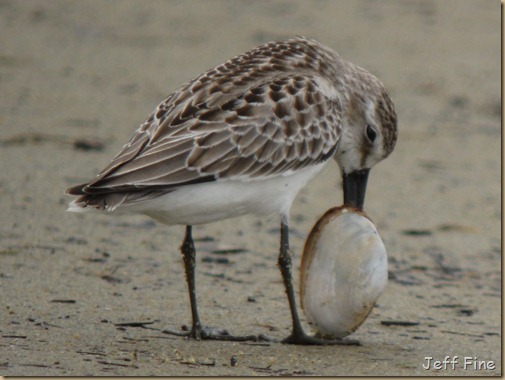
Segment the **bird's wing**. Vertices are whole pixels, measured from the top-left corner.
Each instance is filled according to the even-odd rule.
[[[92,194],[116,192],[126,192],[144,189],[167,189],[200,182],[228,179],[252,180],[287,173],[322,162],[333,155],[340,137],[341,111],[338,99],[325,94],[322,78],[312,75],[284,74],[251,85],[238,94],[216,91],[203,94],[198,91],[188,96],[188,89],[183,88],[162,102],[121,151],[94,181],[81,188],[78,194]]]

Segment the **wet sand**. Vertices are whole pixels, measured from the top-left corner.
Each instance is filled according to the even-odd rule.
[[[0,214],[0,376],[115,375],[233,375],[501,375],[500,50],[500,10],[497,1],[437,1],[229,1],[118,1],[96,2],[52,1],[1,1],[0,6]],[[332,47],[345,58],[377,74],[390,91],[397,107],[400,131],[398,144],[392,156],[371,171],[366,207],[388,248],[390,281],[371,316],[351,338],[360,339],[362,347],[303,347],[279,344],[190,341],[161,333],[163,327],[177,328],[191,321],[179,248],[184,227],[165,227],[143,216],[113,217],[65,213],[68,198],[63,193],[68,186],[89,179],[105,166],[159,102],[179,85],[209,68],[260,43],[298,34],[308,36]],[[290,314],[276,262],[279,235],[277,221],[249,216],[194,228],[198,251],[197,286],[201,316],[204,324],[227,328],[234,334],[268,334],[281,338],[289,334]],[[342,203],[338,166],[332,162],[298,197],[292,209],[291,239],[297,287],[300,254],[309,229],[328,208]],[[424,370],[427,356],[441,361],[447,356],[458,360],[454,367]],[[474,361],[485,362],[487,369],[475,370]],[[413,322],[409,325],[386,325],[387,321]]]

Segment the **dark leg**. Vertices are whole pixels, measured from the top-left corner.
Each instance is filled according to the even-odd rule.
[[[288,225],[283,221],[281,221],[280,234],[280,251],[278,259],[278,264],[282,275],[285,288],[288,298],[292,319],[292,334],[282,342],[291,343],[301,343],[306,336],[300,321],[297,309],[295,296],[292,279],[292,258],[289,249],[289,234]]]
[[[288,224],[283,220],[281,221],[280,236],[280,251],[278,259],[278,264],[282,275],[285,288],[288,298],[292,319],[292,334],[282,341],[284,343],[325,345],[330,344],[355,345],[359,345],[359,342],[354,340],[330,340],[320,339],[307,335],[304,330],[300,321],[296,305],[296,302],[292,279],[292,258],[289,249],[289,235]]]
[[[162,332],[180,336],[188,336],[198,340],[203,339],[208,339],[232,341],[244,341],[251,340],[255,341],[259,338],[255,336],[232,336],[224,329],[218,329],[202,327],[199,316],[197,306],[195,275],[195,268],[196,264],[195,257],[195,253],[196,253],[192,236],[192,226],[188,225],[186,228],[186,234],[181,249],[185,268],[186,278],[188,286],[192,317],[192,327],[190,331],[175,331],[170,329],[166,329]]]
[[[183,257],[186,279],[188,287],[192,317],[192,327],[190,331],[181,331],[166,329],[162,332],[180,336],[189,336],[198,340],[202,338],[202,328],[199,317],[197,306],[195,283],[195,253],[196,253],[192,236],[192,226],[186,226],[186,231],[184,240],[181,246],[181,252]]]
[[[192,236],[192,226],[186,226],[186,234],[183,243],[181,247],[181,251],[183,258],[189,294],[192,317],[192,327],[189,335],[194,338],[201,339],[202,333],[202,328],[199,317],[197,306],[195,280],[195,253],[196,253]]]

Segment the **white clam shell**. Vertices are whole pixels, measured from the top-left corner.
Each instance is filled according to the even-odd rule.
[[[366,319],[386,286],[388,278],[386,249],[373,223],[364,212],[344,206],[331,209],[316,223],[306,241],[302,259],[300,289],[301,303],[308,321],[313,324],[321,335],[333,338],[341,338],[354,332]]]

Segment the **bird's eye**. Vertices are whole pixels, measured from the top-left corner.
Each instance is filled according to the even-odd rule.
[[[377,133],[375,129],[369,125],[367,125],[366,129],[366,133],[367,137],[371,143],[375,143],[374,142],[377,136]]]

